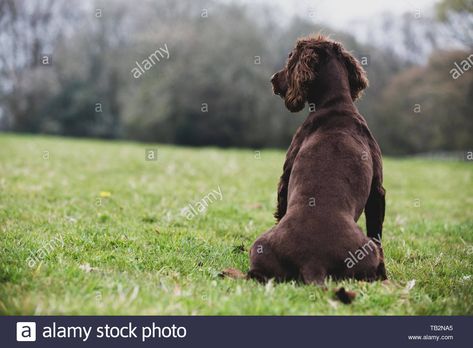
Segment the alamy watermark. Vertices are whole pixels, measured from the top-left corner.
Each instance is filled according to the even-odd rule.
[[[473,66],[473,53],[467,57],[460,62],[460,64],[455,61],[454,64],[454,68],[451,69],[450,72],[451,77],[455,80],[461,76]]]
[[[145,149],[145,160],[148,161],[157,161],[158,159],[158,149],[156,148],[149,148]]]
[[[469,150],[464,152],[464,160],[467,161],[473,161],[473,150]]]
[[[197,215],[205,212],[210,204],[218,200],[222,201],[223,197],[223,193],[219,185],[215,191],[215,189],[211,191],[207,194],[201,199],[192,203],[190,203],[181,209],[181,214],[189,220],[193,219]]]
[[[163,47],[158,48],[146,58],[140,62],[135,61],[135,67],[131,68],[131,73],[135,79],[139,79],[145,72],[149,70],[155,65],[163,59],[169,59],[170,53],[167,44],[164,44]]]
[[[355,253],[349,252],[349,257],[344,260],[346,267],[350,269],[354,267],[357,263],[361,261],[367,256],[379,247],[375,244],[377,243],[381,246],[381,238],[378,234],[378,237],[374,237],[367,242],[362,246],[355,251]]]
[[[43,260],[50,254],[58,247],[64,247],[64,243],[63,236],[59,234],[53,237],[50,241],[43,243],[43,246],[35,251],[30,250],[30,255],[26,260],[29,267],[33,268]]]

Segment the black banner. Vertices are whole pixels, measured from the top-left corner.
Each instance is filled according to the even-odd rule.
[[[104,317],[86,316],[13,316],[0,318],[1,347],[136,347],[144,346],[167,347],[305,347],[408,347],[471,347],[471,334],[473,330],[473,317],[355,317],[214,317],[196,317],[108,316]]]

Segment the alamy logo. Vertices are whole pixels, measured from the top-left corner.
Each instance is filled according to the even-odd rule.
[[[16,336],[17,341],[24,342],[29,342],[36,341],[36,323],[34,322],[17,322],[16,331],[17,338]]]

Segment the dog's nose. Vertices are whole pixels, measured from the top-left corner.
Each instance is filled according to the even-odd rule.
[[[270,79],[270,82],[274,82],[275,76],[276,78],[277,73],[276,73],[272,75]]]

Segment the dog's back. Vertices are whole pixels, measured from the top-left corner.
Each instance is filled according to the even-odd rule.
[[[372,244],[356,223],[363,211],[369,196],[373,174],[373,165],[369,137],[359,119],[353,118],[352,114],[334,115],[325,120],[317,120],[318,114],[314,113],[308,119],[315,127],[314,131],[304,138],[293,164],[288,186],[287,211],[279,223],[259,240],[254,245],[264,245],[265,252],[279,255],[278,262],[274,257],[271,266],[278,271],[266,277],[301,279],[306,282],[321,282],[327,276],[338,278],[352,277],[360,279],[375,280],[377,276],[380,253],[376,244]],[[345,260],[366,245],[371,246],[361,260],[351,268],[346,267]],[[261,253],[252,253],[254,260],[261,258]]]
[[[315,123],[315,130],[304,139],[293,164],[289,181],[288,200],[288,210],[295,205],[307,206],[308,201],[315,202],[314,209],[323,214],[332,214],[336,211],[351,215],[353,219],[357,221],[363,210],[369,195],[373,171],[373,166],[367,134],[361,129],[359,120],[354,118],[352,114],[345,114],[333,115],[323,120],[317,120],[318,112],[309,116],[308,120]]]

